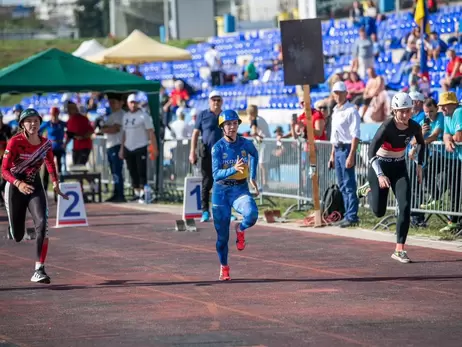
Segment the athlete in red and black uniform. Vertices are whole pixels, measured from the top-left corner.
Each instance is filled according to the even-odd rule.
[[[9,219],[11,237],[19,243],[23,238],[25,233],[26,212],[28,208],[34,221],[37,238],[37,256],[34,274],[30,281],[50,284],[50,277],[46,274],[44,266],[48,248],[48,211],[46,194],[41,181],[39,173],[44,160],[53,183],[53,187],[56,193],[67,199],[65,195],[59,190],[58,179],[52,153],[52,142],[43,137],[39,136],[39,129],[42,119],[38,112],[33,109],[26,109],[21,114],[19,121],[19,132],[11,138],[3,155],[2,170],[2,176],[7,182],[5,189],[5,203]]]
[[[397,242],[392,258],[403,263],[411,262],[404,248],[410,224],[411,202],[411,187],[405,157],[406,147],[414,136],[418,145],[417,172],[418,180],[421,184],[422,176],[422,167],[425,151],[425,144],[420,125],[411,119],[412,101],[408,94],[400,92],[393,97],[391,104],[394,116],[386,120],[377,131],[369,146],[369,160],[370,166],[368,174],[371,196],[371,209],[378,218],[385,215],[387,206],[389,187],[393,190],[398,206],[398,214],[396,226]],[[358,189],[358,196],[365,195],[364,191],[368,189],[367,185]]]

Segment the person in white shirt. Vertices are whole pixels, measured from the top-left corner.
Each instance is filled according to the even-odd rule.
[[[122,108],[123,102],[120,94],[108,94],[108,97],[111,113],[107,118],[101,128],[101,132],[105,135],[108,160],[113,180],[114,190],[112,197],[107,200],[107,202],[125,202],[124,193],[123,165],[123,161],[118,155],[120,151],[123,133],[122,132],[123,117],[125,113]]]
[[[133,200],[137,200],[142,204],[144,201],[144,187],[147,183],[147,165],[148,145],[151,144],[152,148],[152,154],[151,159],[154,160],[158,155],[158,151],[157,142],[155,136],[153,122],[151,116],[140,109],[135,94],[130,94],[127,100],[129,111],[124,114],[122,127],[123,133],[119,154],[119,158],[126,160],[128,169],[131,179],[135,195]]]
[[[179,108],[176,113],[177,119],[169,124],[169,126],[174,135],[175,139],[179,140],[186,139],[187,137],[187,129],[186,127],[184,110],[180,108]]]
[[[210,49],[204,54],[204,59],[210,69],[212,82],[212,86],[218,86],[223,84],[222,69],[222,62],[220,53],[215,49],[215,45],[212,44]]]
[[[331,136],[332,150],[329,162],[329,168],[335,168],[338,184],[343,197],[345,212],[344,219],[336,224],[343,228],[358,224],[359,221],[358,216],[359,200],[356,194],[357,186],[355,171],[355,162],[356,152],[360,137],[360,126],[361,120],[358,112],[354,105],[347,101],[347,89],[344,82],[340,81],[334,84],[332,90],[334,99],[337,105],[333,108]]]

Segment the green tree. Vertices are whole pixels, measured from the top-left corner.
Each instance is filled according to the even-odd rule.
[[[77,9],[75,10],[75,14],[76,24],[80,32],[80,36],[85,38],[90,37],[101,37],[104,35],[104,31],[103,27],[105,22],[103,18],[102,1],[100,0],[77,0]]]

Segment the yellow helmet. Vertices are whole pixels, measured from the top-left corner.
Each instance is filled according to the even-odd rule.
[[[237,120],[240,125],[242,122],[241,118],[240,120],[238,113],[233,110],[224,110],[226,111],[222,111],[218,119],[218,126],[221,127],[222,127],[225,122],[229,121],[233,121]]]

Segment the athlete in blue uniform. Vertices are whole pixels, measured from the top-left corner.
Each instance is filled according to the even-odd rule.
[[[230,269],[228,263],[228,247],[231,211],[231,207],[243,216],[243,221],[236,224],[235,229],[237,238],[236,242],[237,250],[242,251],[245,247],[245,230],[253,226],[258,218],[258,209],[249,189],[247,181],[249,174],[249,163],[250,165],[250,183],[258,194],[258,187],[256,181],[256,176],[258,161],[258,153],[252,142],[236,134],[241,121],[237,113],[232,110],[226,110],[221,113],[218,120],[218,124],[225,136],[212,147],[212,169],[214,182],[212,193],[212,210],[214,225],[217,232],[217,239],[216,248],[221,266],[219,280],[230,280]]]

